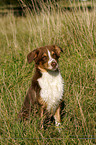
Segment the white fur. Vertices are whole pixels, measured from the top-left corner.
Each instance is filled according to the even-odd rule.
[[[42,75],[42,77],[38,79],[39,84],[41,88],[40,95],[43,100],[47,105],[47,109],[50,113],[52,111],[54,114],[59,104],[61,99],[62,99],[63,93],[63,89],[64,85],[63,80],[61,76],[60,72],[43,72]]]
[[[49,59],[48,64],[49,64],[53,61],[54,61],[56,60],[52,58],[49,50],[47,50],[48,52]]]
[[[48,53],[49,60],[48,61],[48,69],[50,69],[50,70],[54,68],[51,66],[52,61],[56,62],[57,63],[55,59],[51,57],[50,51],[47,49]],[[55,71],[58,67],[58,63],[55,69]]]

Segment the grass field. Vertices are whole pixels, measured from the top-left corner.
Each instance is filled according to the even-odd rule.
[[[57,10],[53,7],[51,7],[51,12],[43,6],[42,10],[39,14],[35,13],[34,15],[26,12],[26,17],[14,17],[14,15],[10,14],[5,17],[0,17],[0,61],[1,65],[0,70],[0,128],[0,139],[1,145],[12,145],[10,144],[22,145],[39,144],[37,145],[46,144],[50,144],[54,145],[59,144],[67,144],[92,145],[96,143],[96,106],[95,85],[96,77],[95,79],[96,71],[96,10],[89,12],[87,10],[81,11],[68,12],[64,12],[59,9]],[[32,77],[34,72],[34,63],[29,65],[26,58],[27,54],[32,50],[41,46],[48,45],[51,44],[56,44],[61,47],[62,47],[64,51],[61,55],[60,62],[60,67],[61,73],[65,83],[64,90],[64,97],[65,107],[63,111],[64,113],[62,120],[62,130],[60,134],[51,122],[45,130],[39,128],[39,124],[40,120],[38,115],[36,116],[31,115],[30,120],[23,122],[17,121],[17,115],[21,108],[25,96],[29,86],[30,86]]]

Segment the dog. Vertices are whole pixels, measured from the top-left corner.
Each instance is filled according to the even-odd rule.
[[[44,110],[45,110],[54,117],[55,121],[55,125],[58,127],[59,126],[61,121],[60,116],[60,104],[62,100],[64,89],[64,82],[60,72],[58,64],[58,60],[60,56],[60,53],[63,52],[62,48],[61,48],[56,45],[52,45],[50,46],[46,46],[38,48],[34,50],[28,54],[27,58],[29,65],[34,59],[35,65],[35,73],[32,79],[32,82],[30,87],[25,98],[24,103],[22,107],[22,109],[19,115],[20,119],[22,117],[26,119],[27,118],[30,116],[31,108],[31,106],[33,106],[36,104],[38,104],[40,108],[41,126],[42,129],[43,127],[43,116]]]

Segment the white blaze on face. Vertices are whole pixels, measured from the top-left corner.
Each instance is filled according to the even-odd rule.
[[[55,71],[58,67],[57,61],[53,58],[52,57],[49,50],[47,48],[49,60],[48,61],[48,69],[53,70],[53,68],[51,64],[52,62],[56,62],[56,64],[57,64],[55,69],[54,69]]]

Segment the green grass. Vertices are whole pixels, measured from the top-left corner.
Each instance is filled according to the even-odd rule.
[[[82,144],[92,145],[96,143],[96,105],[95,88],[96,60],[96,51],[96,9],[89,13],[87,10],[82,12],[81,11],[73,12],[62,12],[59,8],[56,12],[53,6],[51,13],[48,9],[44,8],[39,14],[30,14],[26,11],[26,17],[15,17],[11,14],[5,17],[0,17],[0,61],[1,65],[0,72],[0,91],[1,95],[0,100],[0,140],[2,145],[9,144],[18,144],[22,145],[29,144]],[[63,98],[65,102],[64,115],[62,119],[62,130],[59,134],[54,125],[51,123],[46,130],[40,130],[39,125],[40,120],[38,115],[36,116],[31,115],[31,119],[23,123],[16,120],[18,112],[20,111],[25,96],[29,86],[30,86],[32,77],[34,72],[34,63],[29,65],[26,58],[27,54],[32,50],[41,46],[48,45],[51,44],[56,44],[63,48],[64,51],[61,56],[60,61],[60,68],[62,76],[64,80],[65,84],[64,90],[65,90]]]

